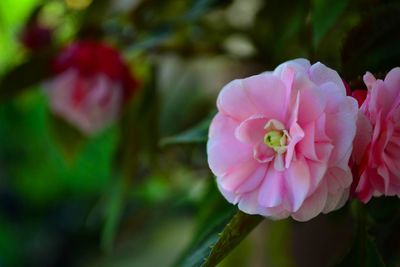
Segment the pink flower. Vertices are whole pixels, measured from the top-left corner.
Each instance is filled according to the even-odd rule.
[[[348,198],[352,177],[348,163],[356,130],[357,104],[353,98],[347,96],[342,80],[336,72],[320,63],[312,65],[306,59],[297,59],[282,64],[273,71],[230,82],[222,89],[217,100],[218,112],[211,124],[209,132],[209,140],[207,145],[209,166],[217,178],[217,183],[221,192],[228,201],[238,205],[239,209],[249,214],[258,214],[276,219],[292,216],[296,220],[305,221],[317,216],[320,212],[326,213],[341,207]]]
[[[368,72],[364,75],[364,82],[368,89],[367,95],[361,107],[357,125],[357,133],[354,143],[353,158],[357,167],[359,179],[355,192],[357,197],[363,202],[367,202],[374,196],[386,195],[391,196],[395,195],[400,196],[400,68],[393,68],[387,75],[384,80],[376,80],[374,76]]]
[[[117,118],[121,109],[123,102],[127,101],[137,87],[137,81],[132,78],[128,67],[123,61],[118,51],[110,47],[105,44],[92,41],[80,41],[71,44],[64,49],[53,62],[52,71],[56,76],[45,84],[46,92],[50,99],[50,106],[55,113],[77,127],[84,133],[88,135],[94,134],[101,130]]]

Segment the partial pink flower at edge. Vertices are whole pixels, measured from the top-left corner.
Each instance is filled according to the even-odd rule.
[[[320,63],[312,65],[305,59],[298,59],[281,64],[272,72],[264,73],[247,78],[233,81],[225,86],[220,93],[217,102],[219,112],[211,123],[207,148],[209,166],[216,176],[219,189],[228,201],[238,205],[239,209],[249,214],[258,214],[276,219],[285,218],[291,216],[298,221],[306,221],[321,213],[326,213],[341,207],[348,199],[352,176],[348,164],[356,128],[357,102],[352,98],[347,96],[342,80],[336,72]]]
[[[352,158],[354,159],[358,169],[360,178],[355,191],[356,196],[362,201],[366,203],[374,196],[386,195],[387,196],[400,196],[400,88],[400,68],[393,68],[387,75],[384,80],[377,80],[371,73],[367,72],[364,76],[364,81],[368,89],[367,95],[360,109],[357,133],[354,143],[354,149]]]

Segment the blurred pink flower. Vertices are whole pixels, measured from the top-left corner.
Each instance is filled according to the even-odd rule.
[[[119,52],[103,43],[91,41],[79,41],[71,44],[64,49],[55,59],[52,65],[52,72],[56,75],[51,80],[46,82],[45,86],[45,90],[50,99],[50,106],[55,113],[77,127],[84,133],[88,135],[94,134],[101,130],[117,118],[122,107],[123,102],[127,101],[138,85],[137,81],[133,79],[128,67],[123,61]]]
[[[317,216],[320,212],[326,213],[341,207],[348,198],[352,177],[348,163],[356,130],[357,104],[353,98],[347,96],[343,82],[336,72],[320,63],[311,66],[308,60],[297,59],[282,64],[273,71],[230,82],[222,89],[217,100],[218,112],[211,124],[209,132],[209,140],[207,145],[209,166],[217,178],[217,183],[221,192],[228,201],[238,205],[239,209],[249,214],[258,214],[276,219],[292,216],[296,220],[305,221]]]
[[[362,104],[357,124],[357,133],[354,143],[353,158],[357,167],[357,176],[359,176],[359,181],[356,187],[355,192],[356,196],[362,201],[366,203],[374,196],[386,195],[391,196],[395,195],[400,196],[400,68],[393,68],[387,75],[384,80],[376,80],[374,76],[368,72],[363,77],[368,90],[365,100]]]

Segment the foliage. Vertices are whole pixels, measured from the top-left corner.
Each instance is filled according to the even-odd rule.
[[[288,1],[234,0],[140,1],[75,0],[89,5],[77,10],[70,0],[1,0],[0,7],[0,266],[231,266],[239,262],[245,266],[301,266],[298,255],[290,248],[309,245],[309,236],[298,238],[300,227],[291,221],[261,223],[264,218],[245,214],[224,200],[218,191],[207,165],[206,145],[211,115],[215,114],[215,100],[219,89],[230,80],[272,69],[282,61],[304,56],[314,61],[321,61],[339,70],[353,87],[358,86],[365,69],[381,75],[400,63],[400,18],[398,1],[348,0],[327,1],[315,0]],[[83,38],[106,41],[118,49],[140,82],[140,89],[124,107],[119,120],[97,135],[88,138],[61,118],[52,114],[43,91],[43,84],[52,76],[49,65],[54,56],[66,43]],[[370,202],[365,209],[355,201],[326,220],[334,221],[339,217],[355,227],[348,238],[353,241],[342,245],[349,252],[336,259],[336,266],[399,266],[400,247],[398,229],[400,211],[398,198],[378,198]],[[22,46],[19,34],[34,15],[54,33],[52,44],[40,51],[30,51]],[[255,229],[267,234],[254,237],[250,233]],[[327,248],[315,247],[315,255]]]

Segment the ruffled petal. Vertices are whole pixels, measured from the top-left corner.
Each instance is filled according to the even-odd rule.
[[[254,176],[258,177],[259,176],[263,176],[265,173],[265,168],[258,168],[259,164],[255,161],[250,159],[250,160],[241,163],[234,167],[227,173],[221,177],[219,181],[221,185],[225,190],[232,191],[236,191],[237,188],[247,180]]]
[[[300,125],[305,125],[318,119],[323,113],[325,109],[326,103],[326,99],[321,91],[315,85],[310,83],[304,76],[302,79],[297,79],[296,81],[295,88],[298,88],[299,96],[300,97],[299,102],[299,107],[298,116],[297,120]]]
[[[265,133],[264,127],[267,121],[267,119],[262,115],[253,115],[239,124],[235,131],[235,137],[240,141],[245,142],[254,146],[258,144],[263,140]]]
[[[238,124],[236,121],[220,113],[218,113],[213,120],[210,126],[209,135],[209,139],[207,145],[208,162],[211,169],[216,176],[223,176],[239,164],[253,158],[253,151],[252,146],[238,141],[234,136],[234,132]]]
[[[247,178],[247,179],[236,188],[235,193],[240,194],[247,193],[256,190],[261,184],[266,174],[267,170],[267,166],[263,165],[259,165],[257,169],[253,172],[253,174],[248,177]]]
[[[330,166],[334,166],[339,162],[351,151],[352,147],[352,143],[355,136],[356,130],[357,108],[355,101],[350,101],[355,105],[352,110],[343,110],[343,112],[340,112],[333,115],[327,115],[327,121],[330,121],[326,125],[326,130],[328,135],[331,139],[334,146],[331,156],[330,162]]]
[[[328,213],[332,211],[336,210],[340,208],[345,204],[349,197],[349,193],[350,191],[348,187],[347,189],[343,190],[341,190],[333,194],[328,193],[328,196],[325,207],[324,208],[323,213]]]
[[[277,76],[280,77],[282,76],[282,73],[285,68],[289,67],[295,70],[297,72],[295,73],[300,73],[304,75],[308,75],[308,72],[311,66],[309,60],[303,58],[299,58],[297,59],[291,60],[283,63],[276,67],[273,73]]]
[[[286,96],[286,88],[283,82],[277,77],[271,74],[267,74],[263,73],[265,74],[256,75],[242,80],[245,89],[248,97],[259,112],[258,114],[262,114],[269,119],[274,119],[282,121],[287,111],[282,108],[286,105],[285,102],[287,101]]]
[[[275,207],[281,204],[282,200],[283,192],[283,173],[277,170],[271,166],[268,170],[265,177],[263,182],[260,187],[260,191],[258,201],[261,206],[268,207]]]
[[[332,82],[335,83],[338,89],[337,93],[344,96],[346,95],[346,90],[343,82],[337,72],[319,62],[315,63],[311,67],[309,72],[310,78],[315,84],[320,86],[321,85],[328,82]]]
[[[360,179],[355,191],[356,194],[358,199],[364,203],[367,203],[371,198],[373,194],[373,190],[374,191],[368,179],[365,171],[360,178]]]
[[[235,80],[225,85],[219,94],[217,101],[217,106],[220,112],[237,120],[241,121],[246,119],[254,114],[260,113],[260,112],[250,99],[246,90],[243,85],[243,80]]]
[[[293,161],[290,167],[285,172],[286,187],[288,191],[291,202],[292,207],[292,212],[296,212],[300,208],[309,192],[310,186],[310,174],[308,166],[304,158],[300,157]]]
[[[328,191],[327,192],[327,187],[325,182],[322,182],[319,186],[317,190],[309,197],[305,200],[300,209],[292,215],[293,218],[298,221],[307,221],[313,218],[319,214],[321,213],[324,208],[327,201]]]

